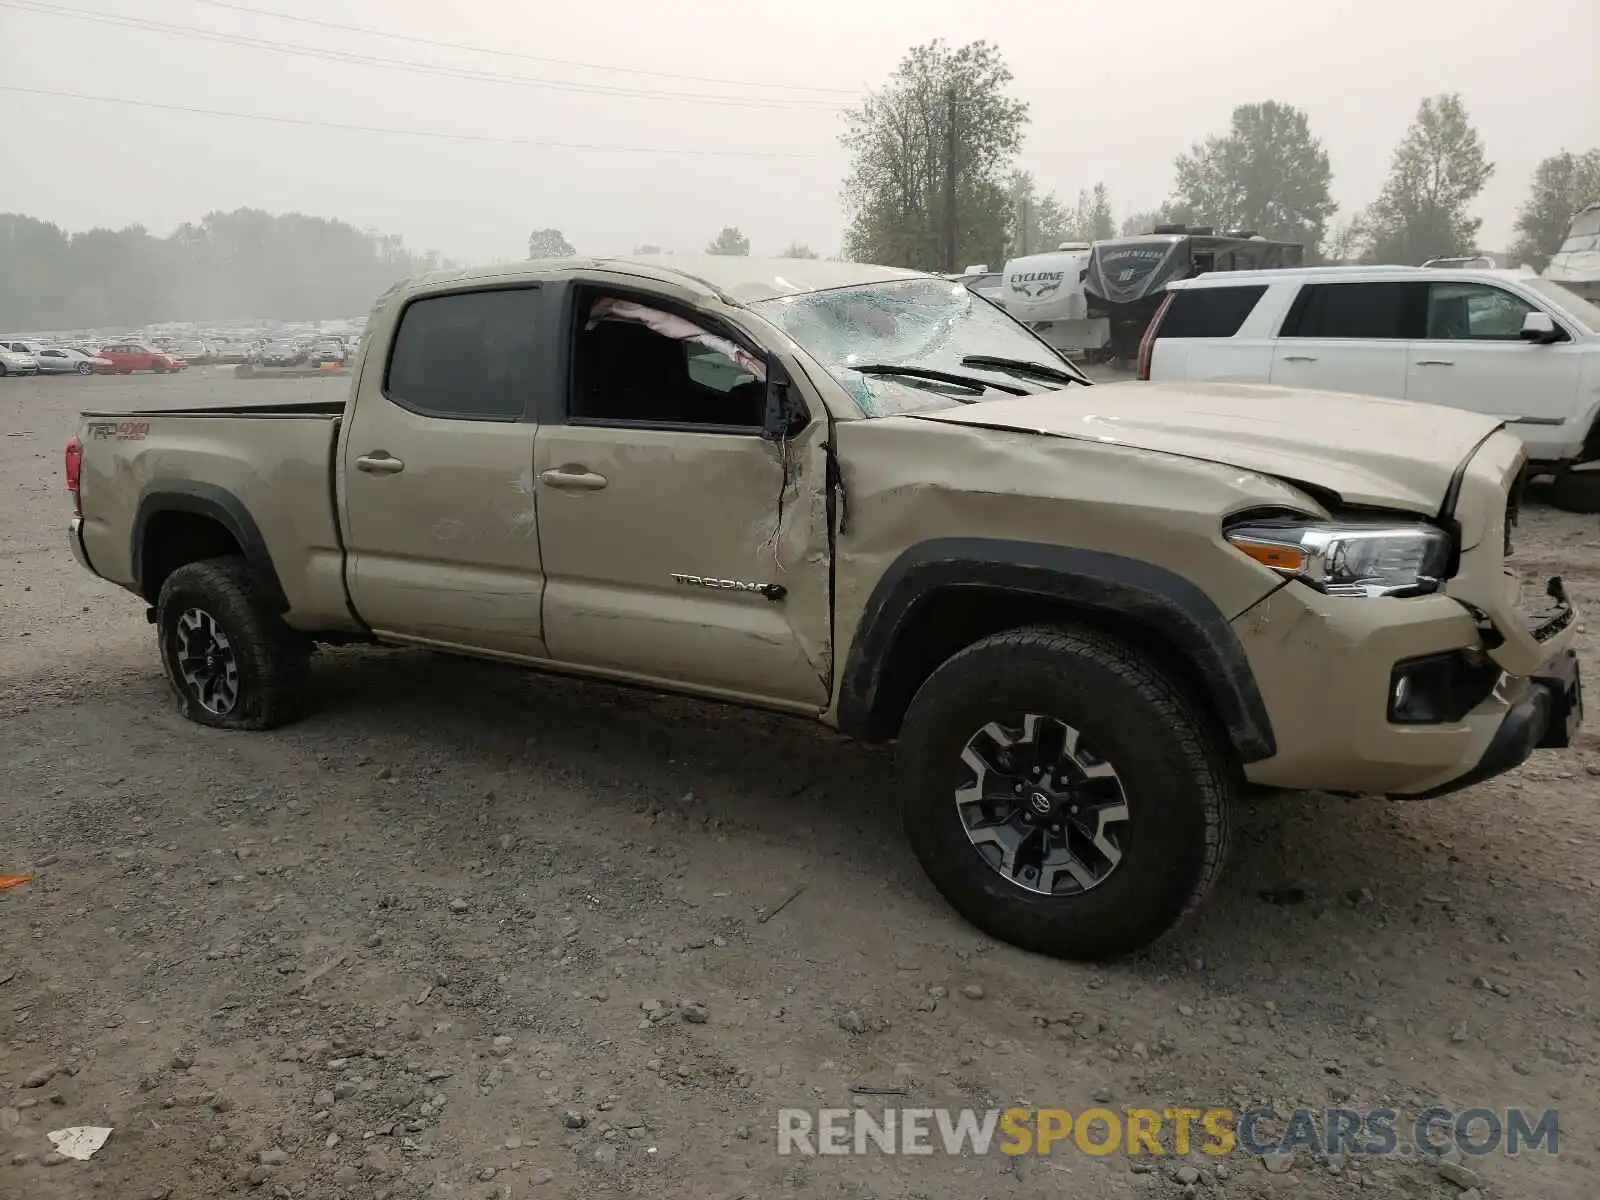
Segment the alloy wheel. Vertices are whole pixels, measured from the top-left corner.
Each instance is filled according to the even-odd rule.
[[[176,655],[179,673],[201,705],[215,716],[228,716],[238,703],[239,691],[238,663],[232,645],[223,629],[210,614],[200,608],[190,608],[181,613],[176,626]]]
[[[1117,769],[1085,743],[1077,729],[1054,717],[1027,713],[1016,726],[991,721],[968,740],[960,756],[968,780],[954,792],[957,810],[970,843],[990,867],[1012,883],[1031,892],[1055,896],[1079,895],[1101,884],[1116,870],[1127,847],[1129,809],[1127,796]]]

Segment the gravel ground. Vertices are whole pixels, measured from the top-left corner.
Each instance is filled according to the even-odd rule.
[[[182,377],[0,380],[0,870],[35,876],[0,897],[0,1197],[468,1197],[1126,1197],[1474,1198],[1593,1197],[1600,1172],[1600,1021],[1596,1017],[1600,740],[1586,732],[1577,747],[1445,801],[1407,805],[1309,795],[1244,806],[1230,874],[1182,936],[1134,960],[1093,969],[1036,958],[991,942],[958,921],[923,879],[895,825],[887,757],[801,723],[408,651],[341,650],[317,658],[318,711],[302,725],[269,734],[221,734],[183,722],[169,698],[139,602],[77,569],[67,550],[60,459],[78,410],[339,395],[337,380],[243,381],[195,368]],[[1303,1153],[1282,1173],[1247,1155],[1132,1162],[1124,1155],[787,1157],[776,1154],[776,1109],[851,1105],[856,1086],[898,1088],[912,1105],[1397,1107],[1560,1107],[1560,1151],[1438,1165],[1407,1157],[1332,1161]],[[1600,527],[1534,504],[1519,535],[1523,570],[1566,575],[1579,601],[1600,609]],[[115,1128],[92,1161],[59,1161],[44,1133],[75,1124]]]

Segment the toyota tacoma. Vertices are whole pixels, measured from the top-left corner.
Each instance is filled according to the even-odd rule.
[[[1508,564],[1525,451],[1494,417],[1426,405],[1242,384],[1091,384],[1023,326],[955,281],[847,262],[651,258],[647,260],[565,259],[429,275],[397,285],[376,302],[346,401],[86,415],[66,454],[73,551],[86,568],[143,598],[170,683],[191,720],[224,729],[269,729],[307,712],[314,646],[360,642],[418,646],[804,715],[866,740],[895,742],[900,811],[916,857],[960,914],[998,938],[1051,955],[1091,960],[1133,951],[1161,936],[1208,893],[1224,861],[1231,800],[1247,787],[1433,798],[1519,766],[1535,749],[1567,746],[1582,715],[1573,608],[1558,578],[1525,587]]]

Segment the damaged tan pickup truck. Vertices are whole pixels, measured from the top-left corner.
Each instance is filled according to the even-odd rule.
[[[313,645],[365,640],[436,648],[807,715],[867,740],[896,740],[904,821],[918,858],[955,909],[995,937],[1050,954],[1089,959],[1129,952],[1159,936],[1208,892],[1224,859],[1230,797],[1244,786],[1431,797],[1517,767],[1535,748],[1566,746],[1582,716],[1572,610],[1558,578],[1525,592],[1506,564],[1524,460],[1521,443],[1491,418],[1445,408],[1253,386],[1129,383],[1095,387],[1027,330],[956,282],[866,265],[733,258],[552,261],[429,276],[395,287],[377,303],[347,403],[88,415],[67,453],[72,549],[86,567],[146,600],[166,672],[192,720],[221,728],[267,729],[306,711]]]

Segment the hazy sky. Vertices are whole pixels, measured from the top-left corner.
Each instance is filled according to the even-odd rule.
[[[1460,91],[1498,169],[1479,205],[1485,245],[1505,245],[1531,169],[1549,152],[1600,146],[1600,0],[1358,0],[1081,3],[1041,0],[242,0],[0,0],[0,85],[349,125],[387,127],[595,148],[446,140],[242,120],[0,90],[0,211],[16,210],[73,228],[141,222],[158,234],[211,210],[247,206],[344,218],[468,261],[521,257],[530,227],[557,226],[584,252],[627,251],[640,242],[696,251],[726,223],[741,226],[760,255],[797,240],[835,253],[842,232],[840,107],[887,78],[907,47],[939,36],[956,44],[983,37],[1000,46],[1033,117],[1020,163],[1062,196],[1104,180],[1120,217],[1168,195],[1173,155],[1225,125],[1235,104],[1273,98],[1303,107],[1331,154],[1342,217],[1369,201],[1381,185],[1393,147],[1426,94]],[[282,44],[335,56],[326,59],[66,16],[68,11]],[[342,54],[423,63],[434,69],[565,82],[580,91],[419,73],[338,59]],[[317,26],[315,20],[511,52],[493,55]],[[739,98],[741,104],[689,102],[671,93]]]

